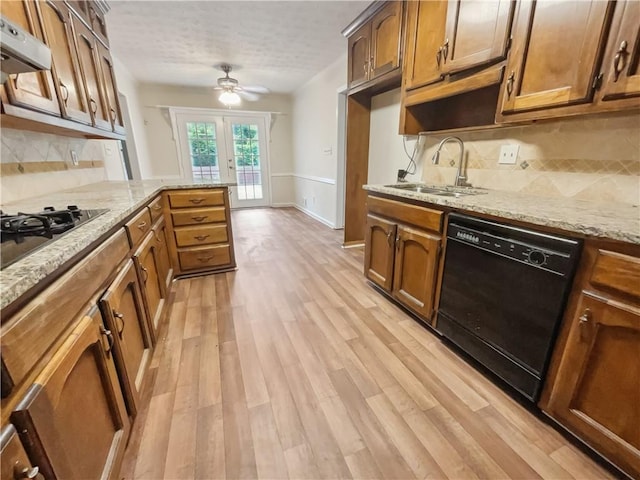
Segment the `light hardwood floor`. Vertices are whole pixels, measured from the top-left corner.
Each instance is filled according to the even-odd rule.
[[[340,249],[341,235],[293,209],[258,209],[233,212],[238,271],[174,282],[172,306],[153,358],[145,395],[148,405],[139,414],[121,473],[122,478],[263,478],[267,479],[364,478],[465,478],[570,479],[610,478],[609,474],[470,366],[423,327],[369,286],[362,275],[362,249]]]

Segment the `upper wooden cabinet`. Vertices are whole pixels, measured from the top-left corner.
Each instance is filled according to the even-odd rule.
[[[638,25],[640,18],[640,3],[636,0],[617,0],[605,56],[601,70],[603,74],[603,83],[599,99],[603,103],[610,103],[640,96],[640,29]]]
[[[17,74],[10,75],[5,85],[8,101],[13,104],[39,110],[53,115],[60,116],[61,112],[52,76],[52,70],[38,72]],[[38,20],[35,3],[31,1],[19,2],[13,1],[0,2],[0,11],[4,17],[8,19],[24,30],[46,43],[41,25]]]
[[[449,0],[448,3],[445,37],[439,52],[435,55],[440,57],[443,65],[443,70],[448,73],[454,73],[477,66],[502,60],[506,58],[513,8],[515,4],[514,0],[494,0],[488,1],[466,0]]]
[[[603,50],[607,39],[608,27],[615,3],[598,0],[570,1],[554,0],[543,1],[522,0],[518,4],[513,31],[513,45],[506,71],[501,109],[504,121],[506,114],[588,103],[593,99]]]
[[[358,25],[355,30],[351,31],[349,26],[345,31],[348,36],[348,82],[350,89],[366,82],[371,81],[399,68],[401,59],[401,40],[403,8],[403,2],[395,1],[389,1],[381,8],[374,4],[375,12],[367,19],[368,10],[364,12],[364,24],[362,18],[357,19],[353,24]]]
[[[113,61],[109,50],[99,42],[96,42],[98,58],[100,64],[101,74],[101,79],[104,89],[104,96],[105,106],[108,110],[108,115],[111,122],[111,126],[114,132],[124,134],[125,131],[116,79]]]
[[[635,478],[640,475],[640,256],[640,250],[635,246],[622,253],[611,249],[610,245],[588,245],[585,250],[558,344],[555,352],[550,376],[541,403],[542,408],[564,426]]]

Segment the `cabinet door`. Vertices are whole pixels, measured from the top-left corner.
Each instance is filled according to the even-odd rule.
[[[392,294],[400,302],[427,320],[431,320],[433,309],[437,269],[441,241],[440,237],[426,232],[398,225],[396,240],[396,254]]]
[[[443,64],[442,47],[445,34],[445,22],[448,4],[446,0],[422,0],[408,2],[407,27],[407,39],[405,63],[405,89],[414,88],[441,80],[443,76],[442,69]]]
[[[495,62],[506,58],[506,52],[513,10],[515,2],[511,0],[491,0],[487,1],[467,0],[450,0],[448,6],[446,30],[442,53],[446,72],[455,72],[483,64]]]
[[[11,414],[11,421],[15,425],[30,457],[39,467],[45,478],[71,479],[116,478],[122,458],[130,429],[130,424],[113,362],[109,356],[111,342],[102,339],[105,331],[99,313],[96,308],[94,314],[83,318],[26,394],[24,399]]]
[[[154,233],[150,232],[142,243],[140,247],[134,255],[134,260],[142,288],[142,294],[149,323],[149,328],[152,338],[155,340],[164,304],[165,292],[166,286],[161,274],[161,264],[158,246]]]
[[[34,479],[43,479],[39,472],[39,467],[31,463],[24,449],[16,431],[13,425],[9,424],[3,428],[0,437],[1,450],[0,457],[0,479],[5,480]]]
[[[10,75],[6,83],[5,87],[9,102],[13,105],[20,106],[59,116],[61,114],[57,95],[55,89],[51,70]],[[31,1],[24,0],[20,1],[0,2],[0,11],[4,17],[35,37],[44,41],[44,37],[41,26],[38,22],[35,4]]]
[[[104,97],[102,75],[99,62],[96,41],[91,32],[82,22],[78,17],[72,14],[72,23],[77,46],[81,69],[85,83],[85,89],[91,112],[94,126],[106,130],[112,131],[112,125],[108,108],[105,103]]]
[[[572,325],[553,388],[549,403],[552,416],[633,476],[640,476],[640,310],[636,307],[602,299],[588,292],[583,292]]]
[[[108,49],[98,42],[96,45],[102,74],[100,78],[104,87],[105,100],[114,132],[119,133],[124,133],[125,131],[119,100],[119,97],[112,58]]]
[[[603,101],[615,100],[640,96],[640,3],[636,0],[618,0],[616,5],[606,53],[603,64],[602,70],[604,77],[601,97]]]
[[[392,286],[393,266],[395,251],[396,224],[394,223],[372,215],[367,215],[367,225],[365,239],[365,276],[370,280],[386,290],[391,291]]]
[[[58,86],[61,101],[62,115],[71,120],[91,125],[91,116],[77,56],[71,23],[69,9],[63,3],[50,0],[35,2],[46,41],[52,52],[54,81]]]
[[[105,19],[103,13],[91,2],[87,2],[88,4],[87,8],[89,16],[91,27],[94,33],[101,41],[104,45],[108,46],[109,44],[106,25]]]
[[[152,347],[144,305],[138,280],[133,262],[128,260],[120,273],[110,286],[101,299],[100,304],[107,328],[115,334],[114,355],[127,403],[128,411],[132,417],[136,414],[139,401],[139,394],[151,355]]]
[[[375,78],[387,72],[399,67],[400,63],[401,30],[402,20],[402,2],[398,1],[391,1],[382,10],[375,14],[371,21],[370,62],[370,79]]]
[[[369,79],[370,49],[371,23],[367,23],[351,35],[348,39],[348,83],[350,87],[363,83]]]
[[[518,112],[592,102],[594,91],[593,85],[606,37],[606,29],[614,3],[596,0],[573,1],[551,0],[544,1],[522,0],[518,4],[514,27],[514,40],[505,75],[502,108],[503,113]]]

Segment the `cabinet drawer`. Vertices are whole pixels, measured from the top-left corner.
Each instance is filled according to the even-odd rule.
[[[163,197],[159,196],[148,205],[148,207],[151,217],[153,223],[162,215],[163,209],[163,205],[162,198]]]
[[[191,270],[202,269],[225,265],[231,263],[230,246],[227,244],[224,245],[192,248],[178,252],[180,264],[182,270]]]
[[[168,194],[170,208],[186,208],[193,207],[216,206],[223,206],[225,203],[224,195],[226,190],[213,190],[209,191],[183,192],[172,192]]]
[[[640,299],[640,258],[600,249],[598,251],[594,267],[591,273],[590,282],[592,285],[603,288],[607,290],[612,290],[633,296]]]
[[[211,223],[224,222],[226,221],[226,213],[224,207],[213,207],[215,208],[194,209],[172,212],[171,214],[173,226],[195,225]]]
[[[370,213],[375,213],[386,217],[390,217],[399,221],[438,232],[442,232],[442,226],[443,212],[425,207],[420,206],[373,196],[369,196],[367,200],[367,206]]]
[[[138,213],[135,217],[125,224],[126,231],[132,248],[139,244],[139,243],[151,229],[152,222],[150,213],[148,208],[145,208]]]
[[[224,243],[228,241],[227,229],[226,225],[207,225],[209,226],[187,227],[174,230],[177,247],[184,247],[220,243]]]

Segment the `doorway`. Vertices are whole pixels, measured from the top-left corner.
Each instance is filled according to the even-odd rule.
[[[268,174],[268,161],[266,117],[259,115],[254,116],[244,115],[219,115],[213,113],[183,112],[174,115],[178,139],[177,145],[181,171],[183,177],[201,181],[208,181],[238,184],[230,188],[231,208],[256,207],[268,206],[270,202]]]

